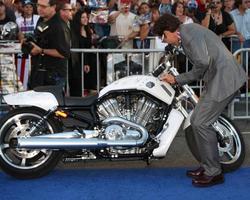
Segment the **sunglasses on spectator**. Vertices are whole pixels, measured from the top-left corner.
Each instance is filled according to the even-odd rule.
[[[61,10],[68,11],[72,12],[74,10],[70,8],[65,8]]]
[[[50,7],[50,5],[46,5],[38,4],[37,2],[36,6],[39,7],[43,8],[41,9],[45,9],[49,7]]]
[[[214,1],[211,3],[217,4],[221,4],[221,1]]]

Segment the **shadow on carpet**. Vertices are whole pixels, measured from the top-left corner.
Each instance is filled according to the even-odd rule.
[[[0,200],[36,199],[71,200],[92,200],[96,199],[113,200],[163,200],[194,200],[199,199],[206,200],[210,199],[219,200],[233,200],[237,199],[244,200],[250,200],[250,195],[249,191],[250,185],[250,168],[242,168],[234,172],[225,175],[226,183],[207,188],[196,188],[192,186],[191,179],[185,176],[186,169],[182,168],[149,168],[145,169],[92,169],[70,170],[55,170],[47,176],[38,179],[28,180],[18,180],[6,175],[0,171]]]

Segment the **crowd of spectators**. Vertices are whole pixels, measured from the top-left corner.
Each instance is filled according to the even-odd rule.
[[[250,0],[154,0],[77,0],[73,5],[71,1],[64,0],[58,0],[57,12],[65,23],[71,38],[70,40],[71,48],[98,48],[98,39],[109,36],[120,36],[121,44],[122,48],[148,48],[150,45],[142,46],[148,43],[147,36],[154,36],[152,28],[159,17],[165,13],[170,13],[174,15],[183,23],[198,23],[206,27],[216,33],[230,50],[234,51],[241,47],[250,47]],[[22,40],[29,34],[32,34],[34,30],[39,17],[37,10],[37,4],[36,0],[0,0],[0,29],[7,21],[13,21],[17,23],[20,33],[17,39]],[[74,89],[70,94],[79,96],[81,92],[74,92],[82,89],[77,87],[81,82],[81,80],[75,81],[80,74],[81,68],[79,64],[82,58],[78,58],[78,60],[72,59],[69,62],[69,81]],[[95,89],[91,80],[95,80],[96,64],[90,53],[83,58],[86,63],[82,66],[87,77],[85,82],[88,89]],[[232,35],[237,35],[232,44],[225,38]],[[135,37],[140,38],[135,41]],[[64,32],[67,32],[66,28]],[[230,49],[232,45],[233,49]]]

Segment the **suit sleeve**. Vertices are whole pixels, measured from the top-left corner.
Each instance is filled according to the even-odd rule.
[[[194,65],[191,71],[184,73],[181,74],[176,77],[176,80],[179,85],[182,85],[187,84],[196,80],[198,80],[202,79],[210,64],[210,58],[208,52],[207,45],[204,37],[203,34],[201,34],[197,33],[197,34],[193,36],[193,38],[186,43],[185,44],[185,40],[183,41],[182,42],[185,53],[190,62]]]

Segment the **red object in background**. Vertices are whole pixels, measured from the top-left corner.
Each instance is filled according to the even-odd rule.
[[[131,0],[121,0],[120,3],[123,4],[130,4],[131,2]]]
[[[201,12],[205,12],[206,11],[205,4],[202,4],[201,0],[196,0],[198,4],[198,8]]]

